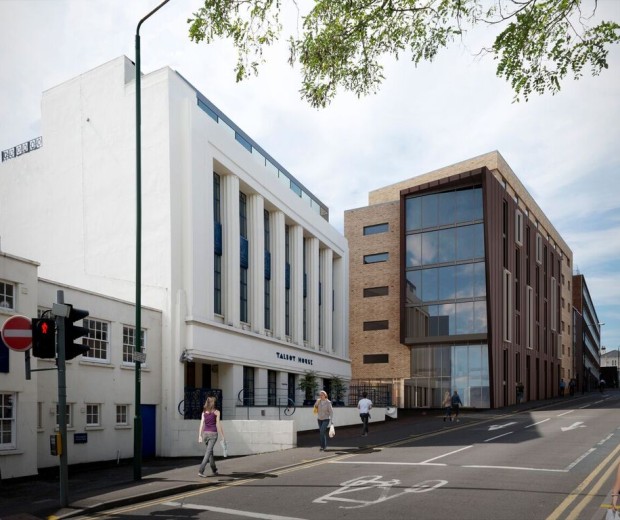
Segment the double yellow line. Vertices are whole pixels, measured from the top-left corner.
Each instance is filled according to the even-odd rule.
[[[577,520],[580,514],[587,505],[598,496],[598,493],[616,470],[618,462],[620,464],[620,457],[616,458],[620,452],[620,443],[588,476],[577,486],[547,518],[546,520],[557,520],[562,517],[568,520]],[[572,511],[564,517],[560,516],[567,513],[572,503],[581,498],[573,507]],[[598,477],[598,479],[586,493],[586,490]]]

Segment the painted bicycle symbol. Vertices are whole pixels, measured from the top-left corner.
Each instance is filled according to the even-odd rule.
[[[335,491],[314,500],[314,503],[342,502],[348,504],[339,506],[340,508],[349,509],[366,507],[387,501],[409,493],[424,493],[438,488],[445,485],[449,481],[443,480],[427,480],[414,485],[399,492],[390,493],[392,487],[401,484],[400,479],[380,480],[384,477],[380,475],[369,475],[360,477],[341,483],[341,487]]]

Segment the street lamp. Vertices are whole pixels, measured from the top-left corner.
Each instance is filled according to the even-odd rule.
[[[136,305],[135,314],[136,328],[134,349],[135,381],[134,441],[134,480],[142,480],[142,430],[141,405],[141,356],[142,352],[141,337],[141,232],[142,222],[141,199],[141,85],[140,42],[139,30],[142,24],[170,0],[165,0],[140,20],[136,28],[135,43],[135,72],[136,132],[136,283]]]

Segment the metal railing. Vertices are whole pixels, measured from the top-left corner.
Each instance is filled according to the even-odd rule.
[[[4,162],[29,152],[38,149],[42,147],[42,136],[40,136],[31,140],[8,149],[1,151],[2,162]]]

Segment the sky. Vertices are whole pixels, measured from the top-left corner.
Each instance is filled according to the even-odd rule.
[[[146,73],[168,66],[181,74],[330,208],[330,222],[342,233],[345,210],[367,205],[369,191],[495,150],[500,152],[572,250],[574,271],[584,275],[602,327],[602,343],[608,351],[620,348],[620,45],[611,50],[608,68],[597,77],[586,75],[578,81],[566,80],[558,94],[532,95],[529,102],[514,103],[510,85],[496,76],[494,59],[475,56],[482,46],[491,43],[493,35],[487,27],[470,31],[465,40],[441,52],[435,61],[414,66],[404,55],[399,62],[388,56],[383,62],[386,78],[378,94],[360,98],[344,91],[325,109],[312,109],[299,95],[301,80],[299,69],[287,65],[286,35],[297,31],[297,18],[290,2],[283,2],[289,9],[281,42],[268,50],[258,76],[236,84],[233,70],[237,57],[230,41],[195,44],[189,40],[187,19],[200,7],[200,0],[172,0],[143,24],[140,30],[142,71]],[[138,22],[161,2],[155,0],[0,0],[0,151],[41,135],[40,105],[42,92],[124,54],[135,61],[135,35]],[[620,0],[599,0],[596,18],[620,22]]]

